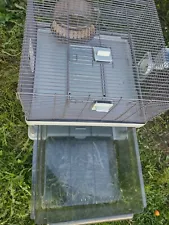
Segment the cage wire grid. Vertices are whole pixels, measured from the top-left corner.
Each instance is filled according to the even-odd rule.
[[[21,101],[27,120],[65,120],[110,122],[111,121],[135,123],[144,123],[151,119],[155,116],[165,111],[169,108],[169,83],[168,79],[169,71],[168,67],[165,62],[165,45],[159,20],[155,5],[153,0],[83,0],[28,0],[27,5],[27,12],[19,79],[18,90],[18,95]],[[112,59],[111,63],[95,62],[93,55],[93,47],[106,47],[111,49]],[[97,112],[92,110],[92,106],[95,101],[111,101],[113,105],[109,112]]]

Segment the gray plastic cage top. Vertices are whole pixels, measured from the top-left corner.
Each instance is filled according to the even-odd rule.
[[[38,0],[28,0],[26,21],[20,70],[20,75],[18,87],[18,95],[21,101],[26,117],[27,121],[95,121],[101,123],[111,122],[122,123],[143,124],[155,116],[163,112],[169,108],[169,59],[156,9],[155,5],[153,0]]]

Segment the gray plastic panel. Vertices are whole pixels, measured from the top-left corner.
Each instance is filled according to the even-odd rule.
[[[37,43],[36,64],[35,74],[34,87],[34,92],[43,94],[48,93],[54,94],[55,93],[64,95],[66,93],[67,65],[67,45],[59,42],[51,32],[50,33],[48,29],[38,29],[37,36]],[[47,61],[46,64],[43,60],[42,62],[42,57],[46,57]],[[59,59],[63,59],[62,63],[57,63],[58,58]]]
[[[44,126],[43,133],[43,138],[41,139],[45,140],[49,137],[74,137],[78,138],[93,137],[113,137],[114,135],[113,131],[114,131],[112,127],[96,127],[82,126],[84,127],[78,126],[56,126],[50,125],[52,126]],[[38,134],[38,127],[36,126],[29,126],[28,129],[28,135],[31,140],[37,140]],[[119,137],[116,138],[120,138],[120,135]],[[126,132],[126,129],[125,130]]]
[[[109,143],[110,139],[102,139],[88,138],[84,140],[78,139],[66,138],[60,139],[52,138],[48,138],[46,144],[46,169],[45,182],[46,180],[45,188],[46,192],[43,198],[43,202],[48,202],[51,208],[56,207],[54,204],[62,206],[84,205],[93,204],[104,203],[118,200],[120,194],[118,185],[117,174],[117,165],[115,151],[112,151],[111,144]],[[56,176],[62,186],[60,194],[60,200],[58,195],[56,200],[55,197],[54,191],[59,192],[59,186],[56,185],[56,190],[54,185],[52,190],[51,180]],[[50,197],[52,197],[53,203],[50,201]]]
[[[83,138],[84,137],[91,136],[91,128],[89,127],[70,127],[70,136],[77,137],[82,137]]]
[[[64,137],[69,136],[69,127],[67,126],[47,126],[47,136],[66,136]]]
[[[143,121],[143,115],[139,115],[136,111],[140,111],[140,104],[137,99],[137,93],[135,86],[134,76],[132,66],[132,60],[130,46],[127,39],[125,39],[119,36],[97,35],[91,40],[84,44],[72,44],[68,45],[60,41],[51,33],[50,29],[43,28],[37,30],[37,45],[36,62],[34,84],[34,94],[32,100],[30,115],[31,120],[69,119],[74,120],[85,120],[122,121],[131,116],[128,122],[139,121]],[[93,56],[93,46],[100,46],[110,48],[112,53],[112,62],[108,63],[96,62]],[[113,100],[113,108],[110,113],[100,113],[92,110],[92,105],[95,100],[103,100],[106,95],[106,99]],[[121,101],[121,99],[136,99],[136,104],[132,100],[131,103],[136,105],[130,109],[130,103],[127,101]],[[46,57],[46,62],[42,61],[42,57]],[[70,101],[68,101],[68,96],[65,96],[70,94]],[[120,118],[117,117],[121,114]]]
[[[103,81],[101,75],[101,70],[100,65],[102,65],[105,78],[106,96],[110,98],[117,98],[121,97],[134,99],[137,95],[135,90],[134,79],[132,68],[132,61],[130,47],[128,41],[119,37],[113,37],[101,35],[88,42],[86,45],[75,45],[71,44],[69,47],[65,44],[57,40],[53,34],[47,29],[38,29],[37,36],[37,48],[36,63],[34,87],[34,93],[43,93],[63,95],[68,94],[67,91],[67,73],[69,73],[70,79],[70,93],[74,96],[96,96],[94,97],[102,96],[102,89]],[[92,44],[94,46],[99,44],[100,42],[102,46],[111,48],[113,61],[111,63],[100,63],[94,61]],[[47,64],[41,60],[42,56],[47,58]],[[62,60],[62,62],[57,63],[57,59]],[[69,55],[67,55],[68,47],[69,49]]]
[[[112,137],[112,127],[92,127],[92,136],[105,137]]]
[[[93,51],[91,47],[81,45],[81,46],[74,45],[70,45],[70,60],[69,64],[70,80],[70,93],[74,96],[78,96],[76,97],[83,96],[93,96],[97,97],[98,96],[102,96],[102,82],[100,74],[100,63],[94,63],[93,52]]]

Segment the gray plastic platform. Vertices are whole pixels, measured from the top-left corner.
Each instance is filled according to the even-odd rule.
[[[96,36],[86,44],[72,44],[68,45],[59,41],[51,32],[50,29],[45,29],[38,29],[37,36],[37,47],[35,73],[34,84],[34,94],[36,94],[32,101],[31,114],[31,120],[37,119],[41,120],[58,119],[68,119],[91,120],[100,120],[104,115],[104,113],[100,113],[92,110],[92,104],[94,100],[102,100],[104,94],[106,95],[106,99],[117,99],[112,102],[116,107],[107,115],[105,114],[104,120],[116,120],[119,116],[119,114],[128,111],[121,119],[122,120],[130,115],[139,109],[140,105],[133,103],[122,101],[117,105],[119,99],[137,99],[137,93],[135,89],[134,79],[130,46],[127,40],[118,36],[106,36],[104,35]],[[94,61],[93,52],[93,46],[99,46],[111,48],[112,54],[112,63],[102,63]],[[138,112],[132,116],[134,121],[139,120]],[[73,101],[68,102],[66,96],[69,92]],[[130,107],[134,104],[134,107]]]
[[[110,138],[88,138],[84,139],[66,138],[48,138],[46,145],[46,162],[45,187],[46,193],[44,194],[43,201],[47,203],[50,208],[55,208],[59,206],[87,205],[92,204],[104,203],[118,200],[120,193],[118,186],[118,180],[116,156],[115,151],[112,151],[112,143]]]

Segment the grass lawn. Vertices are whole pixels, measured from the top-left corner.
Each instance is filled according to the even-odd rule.
[[[30,218],[30,209],[29,209],[31,194],[31,175],[32,153],[32,143],[27,136],[27,128],[19,101],[16,98],[16,92],[18,77],[20,56],[21,52],[21,45],[23,34],[23,24],[25,16],[25,7],[26,3],[22,0],[0,0],[0,225],[33,225],[34,223]],[[143,214],[136,215],[132,221],[124,221],[111,224],[125,225],[129,224],[142,225],[169,225],[169,112],[155,119],[142,128],[138,130],[138,135],[144,179],[148,205]],[[156,0],[158,10],[166,41],[169,45],[169,0]],[[160,216],[158,217],[154,216],[154,210],[159,210]]]

